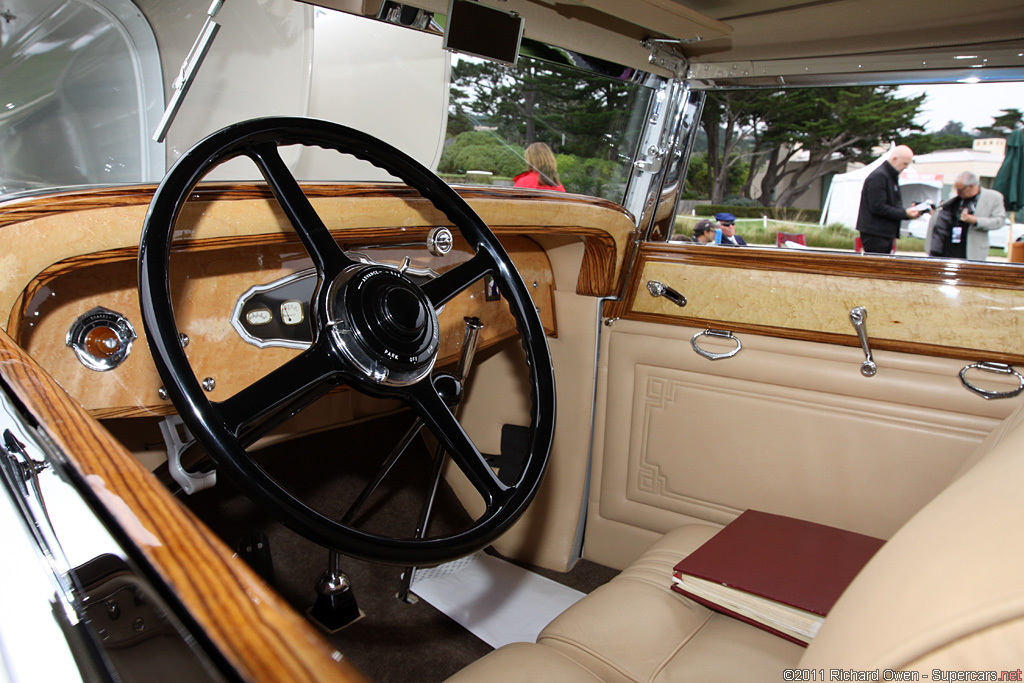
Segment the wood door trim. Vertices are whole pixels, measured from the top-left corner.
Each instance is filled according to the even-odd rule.
[[[1024,364],[1024,352],[1019,351],[1019,333],[1024,334],[1024,293],[1020,270],[993,264],[935,259],[868,257],[738,248],[730,249],[692,245],[643,244],[622,300],[610,308],[608,317],[727,330],[857,347],[861,344],[846,316],[853,305],[865,305],[869,312],[867,327],[871,348],[933,356]],[[702,297],[683,309],[649,296],[645,281],[650,273],[672,271],[686,286],[667,284],[702,293]],[[831,305],[828,321],[814,307],[824,305]],[[772,282],[772,291],[750,292],[767,281]],[[779,324],[772,308],[784,311],[785,324]],[[844,307],[834,305],[850,292]],[[991,307],[977,305],[977,301],[992,301]],[[973,298],[974,307],[962,302]],[[709,292],[712,280],[717,290]]]

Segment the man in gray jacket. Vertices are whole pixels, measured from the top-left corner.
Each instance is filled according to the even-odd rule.
[[[926,236],[926,246],[929,255],[950,258],[965,258],[971,260],[986,261],[989,250],[988,231],[996,230],[1007,224],[1002,195],[997,191],[981,188],[978,176],[970,171],[966,171],[957,176],[954,187],[957,194],[946,202],[935,212],[930,220]]]

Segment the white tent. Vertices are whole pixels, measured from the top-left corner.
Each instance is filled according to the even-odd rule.
[[[839,174],[833,177],[825,202],[820,221],[821,226],[839,222],[853,230],[856,226],[862,186],[868,175],[889,158],[892,148],[868,165],[845,174]],[[906,207],[924,201],[930,201],[937,206],[940,201],[943,184],[942,175],[916,173],[909,168],[902,172],[899,179],[901,194]],[[923,238],[927,227],[928,215],[913,221],[905,221],[901,227],[901,233],[908,232],[915,236]]]

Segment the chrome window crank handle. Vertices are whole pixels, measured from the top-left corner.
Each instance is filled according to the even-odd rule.
[[[873,361],[867,336],[866,327],[867,312],[866,308],[862,306],[854,307],[850,312],[850,320],[857,332],[862,347],[866,357],[861,366],[861,372],[864,376],[869,377],[874,376],[877,371],[877,364]]]

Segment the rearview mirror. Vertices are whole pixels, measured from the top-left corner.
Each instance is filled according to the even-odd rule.
[[[503,11],[468,0],[450,0],[446,22],[443,45],[445,49],[468,54],[504,63],[513,66],[517,61],[524,27],[522,18],[517,13]]]

